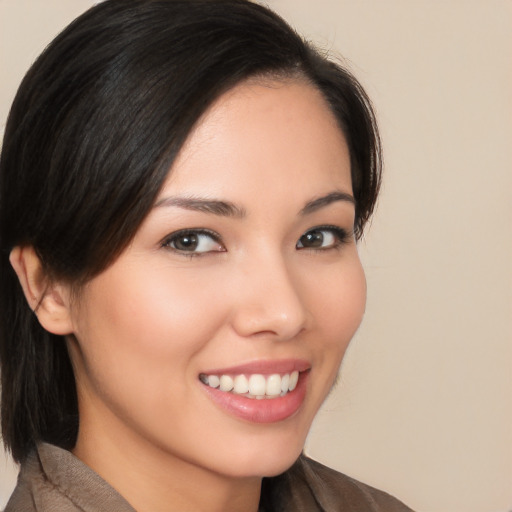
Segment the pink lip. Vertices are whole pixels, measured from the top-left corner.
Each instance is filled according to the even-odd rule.
[[[296,371],[303,372],[309,369],[311,365],[306,360],[294,359],[283,359],[279,360],[262,360],[221,369],[211,369],[200,373],[207,375],[226,375],[249,374],[255,374],[270,375],[276,373],[284,374]]]
[[[300,408],[306,396],[306,385],[309,374],[309,371],[300,371],[299,378],[296,388],[282,397],[266,399],[253,399],[230,392],[225,392],[202,383],[201,386],[215,404],[228,413],[240,419],[254,423],[273,423],[282,421],[294,415]],[[234,373],[255,373],[252,364],[249,372],[245,366],[222,370],[221,374]],[[280,373],[282,370],[273,370],[274,373]],[[283,374],[289,371],[284,369]],[[264,373],[260,369],[259,373]]]

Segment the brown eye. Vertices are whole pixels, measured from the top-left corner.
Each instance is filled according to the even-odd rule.
[[[311,247],[315,248],[322,247],[324,240],[324,232],[319,230],[314,230],[316,231],[311,231],[303,235],[299,240],[300,247],[305,247],[303,248]]]
[[[319,227],[308,231],[300,237],[296,245],[296,249],[328,249],[337,247],[346,242],[349,238],[349,236],[343,228],[326,226],[324,227]]]
[[[193,254],[198,254],[212,252],[221,252],[225,251],[224,246],[219,242],[218,238],[214,233],[198,230],[189,230],[176,232],[166,239],[163,245],[178,252]]]
[[[199,241],[198,236],[194,233],[185,234],[181,235],[173,240],[171,244],[175,249],[183,251],[194,251],[197,249]]]

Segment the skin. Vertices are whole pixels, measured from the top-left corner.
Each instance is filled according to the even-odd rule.
[[[333,385],[346,349],[364,314],[366,286],[353,234],[354,204],[342,196],[304,211],[306,204],[334,193],[352,194],[348,147],[320,92],[300,81],[262,83],[253,81],[236,86],[213,105],[189,137],[167,179],[156,204],[125,251],[109,268],[86,284],[75,302],[65,285],[54,285],[38,312],[40,322],[51,331],[68,335],[68,345],[76,377],[79,396],[80,429],[74,453],[119,491],[139,511],[257,511],[262,477],[280,474],[299,456],[314,416]],[[237,418],[211,401],[198,377],[201,372],[257,361],[298,358],[310,364],[305,401],[294,415],[280,422],[259,424]],[[31,302],[38,291],[37,257],[28,249],[17,248],[10,257]],[[195,255],[176,250],[176,240],[169,242],[171,233],[190,228],[205,228],[218,234],[218,239],[201,238],[205,251]],[[185,208],[174,199],[191,197],[229,202],[236,206],[236,215],[224,215]],[[312,228],[333,225],[347,232],[343,242],[329,230],[322,231],[324,246],[317,248],[302,247],[298,240]]]

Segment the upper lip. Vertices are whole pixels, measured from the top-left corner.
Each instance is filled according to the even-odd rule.
[[[261,374],[265,375],[290,373],[294,371],[298,371],[300,372],[308,370],[312,365],[307,361],[302,359],[275,359],[273,360],[259,360],[238,365],[222,368],[210,369],[200,373],[207,375],[249,374]]]

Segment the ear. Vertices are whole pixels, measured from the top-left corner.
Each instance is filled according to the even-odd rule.
[[[70,295],[68,287],[62,284],[50,282],[45,274],[42,264],[33,247],[29,246],[25,247],[16,246],[10,253],[10,262],[16,273],[30,307],[34,312],[43,328],[52,333],[60,335],[65,335],[73,333],[73,326],[70,311]]]

